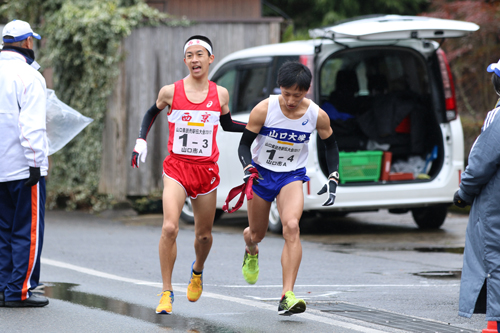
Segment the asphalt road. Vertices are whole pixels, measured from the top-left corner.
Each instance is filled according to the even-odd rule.
[[[154,311],[161,291],[161,279],[158,258],[158,242],[161,225],[161,215],[123,217],[113,214],[90,215],[78,212],[47,212],[45,241],[42,256],[42,280],[51,304],[41,309],[18,309],[0,308],[0,332],[309,332],[479,332],[487,326],[482,314],[469,319],[458,317],[458,291],[467,216],[450,214],[442,229],[435,231],[419,231],[408,214],[394,215],[385,212],[352,214],[344,218],[328,219],[309,219],[302,222],[303,258],[294,293],[306,300],[308,308],[305,314],[284,317],[277,315],[277,304],[281,290],[281,272],[280,257],[284,239],[279,235],[269,234],[260,245],[260,276],[256,285],[247,285],[241,275],[241,265],[244,249],[241,233],[246,223],[244,214],[223,217],[214,227],[214,243],[204,270],[204,293],[198,302],[190,303],[185,296],[191,264],[194,259],[193,227],[182,223],[178,238],[178,254],[173,276],[175,299],[172,315],[156,315]]]

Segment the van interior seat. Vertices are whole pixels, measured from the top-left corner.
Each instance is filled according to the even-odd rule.
[[[370,93],[371,96],[381,95],[382,94],[386,94],[388,90],[388,82],[386,76],[382,74],[370,74],[372,75],[367,75],[367,81],[368,89]]]
[[[390,144],[389,150],[395,154],[416,155],[420,155],[424,153],[426,136],[426,108],[419,103],[419,99],[411,92],[407,91],[400,91],[381,95],[375,96],[371,108],[357,118],[357,121],[363,133],[370,139],[375,141],[380,144]]]
[[[338,146],[341,151],[351,151],[364,150],[367,142],[366,137],[360,129],[356,121],[356,115],[359,109],[357,106],[357,96],[360,88],[356,71],[344,69],[338,71],[335,81],[335,89],[330,93],[328,102],[324,103],[322,107],[328,114],[331,120],[331,126],[335,134]]]
[[[330,103],[340,112],[345,113],[352,114],[356,112],[355,105],[355,99],[356,95],[359,91],[359,84],[356,72],[353,70],[339,70],[336,77],[335,90],[331,92],[330,97]]]

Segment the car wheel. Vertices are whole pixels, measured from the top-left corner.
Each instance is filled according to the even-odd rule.
[[[416,208],[412,209],[412,215],[416,223],[420,229],[439,229],[443,224],[447,215],[447,205],[438,205],[434,206]]]
[[[268,230],[274,233],[281,234],[282,232],[282,224],[280,219],[278,210],[276,202],[276,200],[274,200],[271,205],[269,216]]]
[[[189,198],[186,198],[186,199],[181,212],[181,219],[188,224],[194,224],[194,214],[192,208],[191,202]],[[215,217],[214,218],[214,222],[221,218],[222,214],[223,215],[224,211],[220,209],[216,209]]]

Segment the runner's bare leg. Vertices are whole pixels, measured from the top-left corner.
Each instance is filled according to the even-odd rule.
[[[198,272],[202,271],[206,260],[210,251],[213,242],[212,231],[216,209],[217,190],[216,190],[204,195],[200,195],[195,199],[191,199],[195,223],[195,239],[194,244],[196,259],[193,269]]]
[[[288,291],[293,291],[294,286],[298,272],[302,257],[302,248],[300,240],[300,232],[299,223],[303,210],[304,199],[303,194],[302,181],[295,181],[284,186],[277,197],[277,205],[283,228],[283,235],[285,242],[281,258],[283,281],[283,294]]]
[[[243,233],[246,246],[251,255],[255,255],[258,250],[258,245],[266,235],[269,221],[269,214],[271,203],[263,199],[254,193],[253,198],[247,202],[248,214],[249,227],[245,228]]]
[[[176,238],[177,238],[179,227],[179,220],[182,208],[184,204],[186,197],[183,187],[173,180],[164,175],[163,177],[164,187],[162,199],[163,199],[163,222],[161,235],[159,243],[159,254],[162,278],[163,286],[163,290],[173,290],[171,281],[174,264],[176,260],[177,252]]]

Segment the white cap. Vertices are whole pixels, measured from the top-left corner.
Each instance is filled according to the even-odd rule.
[[[487,69],[488,72],[496,72],[494,73],[498,76],[500,76],[500,59],[497,63],[493,63],[488,66]]]
[[[32,30],[30,24],[24,21],[20,20],[13,20],[5,25],[2,33],[3,43],[9,43],[16,42],[24,40],[29,37],[33,37],[37,39],[41,39],[41,36]],[[10,36],[15,37],[12,39],[5,39],[5,36]]]

